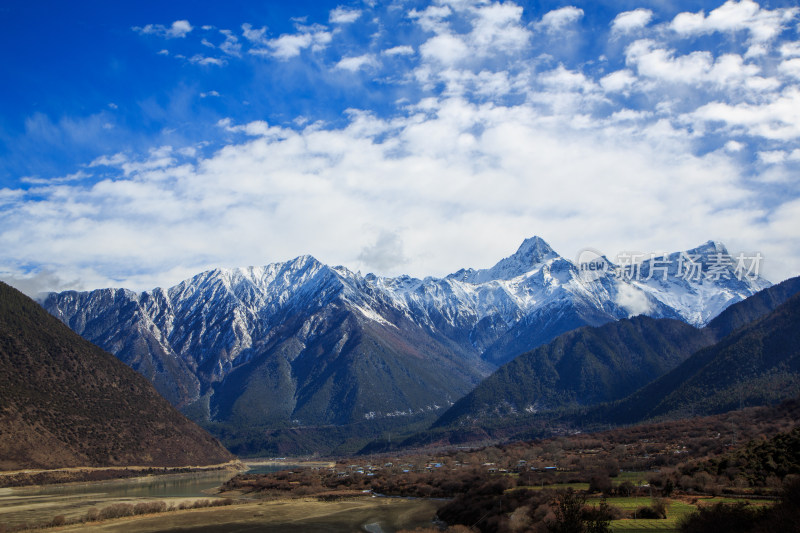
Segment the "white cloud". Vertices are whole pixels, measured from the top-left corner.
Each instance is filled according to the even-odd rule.
[[[128,159],[126,155],[122,153],[118,153],[110,156],[101,156],[92,161],[88,166],[91,168],[101,166],[109,166],[116,167],[127,161]]]
[[[420,46],[420,53],[424,58],[436,61],[446,65],[454,64],[468,57],[469,55],[469,48],[462,38],[456,35],[450,34],[441,34],[433,37]]]
[[[625,92],[636,83],[637,79],[630,70],[625,69],[623,70],[615,71],[603,77],[600,81],[600,83],[604,90],[611,92]]]
[[[418,24],[423,30],[431,32],[440,32],[445,30],[446,26],[445,19],[449,18],[453,12],[448,6],[441,6],[431,5],[421,12],[413,8],[408,14],[409,18],[416,20]]]
[[[673,83],[692,85],[708,83],[720,86],[742,86],[755,90],[775,88],[774,83],[758,77],[760,69],[757,65],[746,63],[741,56],[734,54],[725,54],[717,58],[707,51],[696,51],[683,55],[677,55],[675,51],[659,47],[657,42],[650,40],[637,40],[626,49],[626,63],[634,67],[641,76]]]
[[[732,153],[741,152],[745,148],[745,144],[741,142],[733,140],[729,140],[731,141],[726,142],[724,146],[725,150]]]
[[[242,29],[243,35],[246,39],[252,43],[259,44],[264,44],[266,41],[265,35],[266,35],[267,28],[263,26],[259,29],[254,29],[252,25],[248,23],[244,23],[241,27]]]
[[[211,65],[216,66],[224,66],[226,63],[224,59],[206,56],[200,54],[196,54],[188,59],[191,63],[201,65],[207,66]]]
[[[542,18],[540,25],[548,31],[559,31],[575,23],[581,19],[584,14],[583,10],[574,6],[568,6],[551,11],[545,14]]]
[[[800,42],[788,42],[781,45],[779,50],[782,56],[789,58],[800,57]]]
[[[782,163],[787,160],[787,155],[784,151],[777,150],[773,151],[758,152],[759,159],[764,163],[772,165]]]
[[[173,22],[171,26],[167,32],[167,37],[184,37],[194,29],[187,20],[179,20],[174,22]]]
[[[420,27],[435,34],[419,47],[420,55],[424,61],[434,63],[421,78],[426,79],[432,75],[436,77],[440,75],[451,76],[451,72],[441,73],[440,67],[462,65],[469,63],[475,68],[479,65],[485,66],[484,60],[494,60],[505,55],[513,56],[526,50],[533,35],[522,21],[523,9],[512,2],[479,4],[475,6],[468,2],[438,7],[433,6],[420,13],[412,11],[410,16],[418,21]]]
[[[335,66],[335,68],[340,69],[347,70],[351,72],[355,72],[365,67],[373,67],[378,65],[377,60],[371,54],[367,54],[360,56],[342,58]]]
[[[399,45],[385,50],[381,53],[391,56],[404,55],[412,55],[415,53],[413,47],[406,45]]]
[[[141,34],[152,34],[167,38],[183,38],[194,29],[187,20],[176,20],[168,27],[158,24],[149,24],[143,27],[132,27],[133,30]]]
[[[127,178],[102,181],[89,188],[65,184],[57,190],[42,191],[36,203],[15,203],[0,214],[0,244],[20,260],[39,261],[45,256],[73,265],[100,265],[110,276],[119,269],[143,273],[137,283],[148,281],[179,264],[186,268],[259,264],[311,252],[326,262],[355,266],[367,264],[383,273],[444,274],[461,266],[482,266],[513,251],[521,239],[534,233],[545,235],[566,254],[588,244],[620,249],[626,244],[649,249],[697,245],[696,225],[703,225],[710,235],[733,235],[752,220],[749,212],[723,213],[748,198],[736,165],[715,154],[694,157],[686,151],[685,139],[646,136],[598,123],[577,129],[527,104],[512,106],[476,105],[459,98],[430,101],[425,119],[413,109],[388,121],[356,112],[343,129],[320,129],[312,125],[298,131],[258,123],[235,125],[225,120],[220,126],[252,135],[190,165],[180,162],[168,146],[157,149],[141,162],[114,155],[96,163],[122,165]],[[374,239],[385,227],[396,237]],[[25,239],[12,230],[25,226]]]
[[[752,42],[762,43],[770,40],[777,36],[785,27],[787,22],[797,15],[799,9],[795,8],[769,10],[761,9],[758,3],[751,0],[742,0],[738,1],[728,0],[725,4],[713,10],[706,16],[703,11],[694,13],[686,12],[678,14],[670,24],[670,28],[681,35],[693,35],[722,32],[748,31]]]
[[[494,55],[499,52],[510,53],[524,49],[531,38],[531,34],[522,23],[523,8],[511,2],[500,4],[495,3],[475,9],[475,18],[469,40],[472,44],[472,48],[481,51],[484,55],[489,49]]]
[[[225,29],[220,30],[220,32],[226,39],[219,45],[219,49],[225,53],[232,56],[239,57],[241,56],[241,50],[242,46],[237,37],[233,33],[232,31]],[[247,30],[242,25],[246,36],[251,31],[251,37],[254,37],[253,32],[257,34],[261,33],[261,30]]]
[[[619,292],[616,297],[615,302],[627,311],[630,316],[635,316],[645,314],[651,311],[651,305],[645,293],[635,287],[627,285],[619,285]]]
[[[75,173],[64,176],[52,178],[26,177],[21,178],[20,181],[24,183],[38,185],[50,185],[73,182],[85,179],[91,176],[82,170]]]
[[[296,20],[295,31],[270,39],[266,29],[243,25],[241,34],[209,27],[204,35],[224,59],[189,54],[190,60],[253,61],[252,55],[264,55],[257,68],[282,69],[284,60],[308,61],[309,83],[333,84],[353,79],[340,73],[370,68],[370,77],[386,85],[396,108],[345,110],[342,124],[334,128],[312,116],[286,117],[285,127],[260,120],[240,124],[229,118],[218,122],[222,146],[216,151],[161,147],[143,155],[129,152],[99,157],[82,168],[88,179],[28,181],[31,191],[0,189],[0,246],[10,260],[0,267],[18,277],[27,275],[21,265],[40,264],[91,287],[111,279],[136,289],[169,284],[204,268],[268,263],[310,252],[329,263],[393,274],[442,275],[465,266],[485,267],[514,250],[525,236],[541,234],[566,256],[587,245],[609,250],[683,250],[708,238],[736,242],[744,250],[762,249],[781,259],[778,277],[797,272],[800,256],[796,242],[797,202],[792,173],[800,159],[800,91],[797,74],[798,46],[774,33],[791,25],[795,11],[754,9],[751,2],[730,2],[710,12],[682,14],[663,24],[653,24],[650,10],[638,9],[607,17],[611,30],[590,54],[571,43],[584,43],[581,9],[570,6],[547,13],[540,19],[513,2],[443,0],[402,20],[409,31],[391,35],[380,29],[365,42],[348,32]],[[646,305],[636,293],[619,295],[632,314]],[[58,140],[53,127],[31,119],[30,129]],[[352,22],[370,28],[383,22],[362,15]],[[620,35],[634,35],[637,40],[622,47]],[[194,51],[210,51],[197,36]],[[347,15],[333,10],[329,22]],[[308,54],[331,46],[330,54]],[[403,16],[396,3],[392,17]]]
[[[738,105],[721,102],[713,102],[703,105],[690,114],[697,127],[701,127],[705,123],[719,123],[736,130],[743,128],[749,135],[766,139],[786,141],[800,138],[800,89],[792,87],[770,101],[760,104],[753,104],[743,103]]]
[[[409,262],[403,252],[403,244],[401,236],[395,232],[383,230],[378,236],[374,244],[364,246],[358,256],[358,260],[363,264],[369,272],[374,270],[383,272],[396,270]]]
[[[333,24],[347,24],[355,22],[362,14],[361,10],[355,9],[350,9],[340,6],[330,11],[329,22]]]
[[[302,50],[310,48],[313,51],[318,51],[323,49],[330,43],[332,36],[330,32],[319,26],[306,27],[300,26],[300,32],[295,34],[284,34],[275,39],[267,41],[267,48],[254,48],[250,49],[249,53],[255,55],[269,55],[282,60],[287,60],[299,56]]]
[[[800,79],[800,58],[791,58],[793,59],[783,60],[779,66],[779,71],[783,74],[791,77],[796,79]]]
[[[271,54],[280,59],[288,59],[299,55],[302,50],[310,47],[313,41],[313,36],[307,32],[302,34],[284,34],[277,38],[270,41],[269,45],[272,50]],[[251,53],[256,53],[256,50],[251,50]]]
[[[79,279],[71,280],[66,280],[62,279],[58,272],[47,268],[43,268],[33,273],[26,273],[6,271],[0,270],[0,278],[11,286],[33,298],[38,298],[49,292],[57,292],[63,290],[80,290],[84,289],[83,283]]]
[[[618,14],[611,23],[611,28],[613,33],[623,34],[632,32],[643,28],[649,24],[653,17],[653,13],[650,9],[639,8],[632,11],[628,11]]]

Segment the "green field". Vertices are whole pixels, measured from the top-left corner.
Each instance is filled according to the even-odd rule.
[[[646,531],[678,532],[678,523],[682,517],[692,512],[696,507],[685,502],[674,500],[668,500],[666,519],[631,519],[615,520],[610,523],[613,531],[629,532]],[[610,498],[606,500],[609,504],[620,508],[627,511],[634,511],[641,507],[651,505],[652,499],[648,497],[637,497],[635,498]]]
[[[627,471],[623,472],[620,472],[616,477],[611,479],[615,485],[622,483],[626,481],[633,483],[635,485],[639,485],[643,483],[647,483],[650,472],[632,472]]]
[[[582,483],[565,483],[537,485],[521,486],[517,487],[515,490],[525,489],[540,490],[545,489],[558,490],[562,490],[566,489],[571,488],[577,491],[587,491],[589,488],[589,483]]]
[[[742,501],[749,501],[751,505],[770,505],[776,502],[768,500],[759,500],[753,501],[740,498],[707,497],[698,499],[697,505],[678,500],[668,500],[667,513],[667,519],[625,519],[611,521],[610,525],[613,531],[629,533],[657,531],[662,532],[679,532],[678,525],[681,519],[695,510],[698,505],[709,505],[717,503],[736,503]],[[618,498],[607,498],[607,503],[627,511],[633,511],[641,507],[651,505],[652,501],[650,497]]]

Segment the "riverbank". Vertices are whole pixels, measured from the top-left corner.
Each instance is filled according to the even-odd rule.
[[[418,499],[374,498],[368,497],[343,501],[327,502],[310,499],[298,499],[234,504],[226,507],[179,511],[138,517],[130,517],[117,520],[68,526],[52,530],[62,532],[115,533],[157,533],[175,531],[186,533],[264,532],[271,533],[317,532],[370,531],[385,533],[394,533],[402,529],[413,529],[430,525],[440,502]]]
[[[249,468],[242,462],[238,460],[213,465],[173,467],[134,466],[104,467],[74,467],[55,469],[29,469],[10,471],[0,471],[0,488],[36,486],[82,482],[91,482],[159,475],[169,475],[226,470],[231,471],[245,471]]]
[[[42,526],[53,523],[73,523],[104,516],[120,516],[119,511],[126,507],[138,514],[148,513],[151,506],[178,511],[198,505],[217,505],[224,499],[217,496],[218,488],[238,472],[220,469],[163,475],[136,477],[125,479],[6,488],[0,489],[0,525],[5,526],[7,531]],[[116,511],[106,511],[113,506],[119,507]]]

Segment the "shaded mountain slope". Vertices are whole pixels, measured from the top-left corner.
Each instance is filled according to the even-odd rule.
[[[800,291],[800,277],[794,277],[760,291],[740,303],[735,304],[729,307],[707,324],[706,328],[712,331],[716,339],[720,340],[736,330],[750,323],[767,315]]]
[[[679,409],[682,392],[675,391],[713,359],[711,346],[733,331],[750,330],[800,291],[800,278],[793,278],[759,292],[750,298],[729,307],[701,330],[669,319],[652,319],[641,316],[596,327],[585,327],[562,335],[550,343],[522,355],[501,367],[441,416],[433,427],[478,423],[491,420],[492,425],[498,425],[498,417],[531,415],[621,401],[614,414],[606,412],[608,407],[600,408],[597,422],[633,422],[665,412],[654,405],[652,398],[663,398],[675,393],[670,410]],[[741,378],[741,387],[750,387],[756,390],[768,384],[790,387],[789,391],[778,390],[758,396],[741,390],[735,392],[737,398],[751,397],[751,403],[759,404],[770,399],[783,399],[793,396],[793,378],[778,365],[766,375],[759,369],[748,365],[747,353],[759,358],[757,342],[752,340],[735,345],[742,356],[738,359],[727,359],[716,371],[736,372]],[[717,377],[697,377],[697,383],[686,383],[693,390],[714,389]],[[703,412],[720,412],[701,409],[701,402],[713,400],[708,398],[698,399],[683,406],[689,415],[697,409]],[[722,388],[721,395],[735,394]],[[718,347],[731,340],[726,338]],[[783,350],[781,357],[789,355]]]
[[[0,282],[0,469],[127,465],[178,466],[217,464],[234,459],[214,438],[182,415],[157,393],[148,381],[115,358],[77,335],[30,299],[7,285]]]
[[[436,426],[503,416],[517,412],[534,414],[542,411],[597,404],[622,398],[677,366],[698,349],[712,342],[707,333],[677,320],[634,317],[596,327],[585,327],[562,335],[550,343],[522,355],[500,368],[452,407],[437,421]]]
[[[379,418],[399,418],[430,413],[450,405],[479,381],[479,360],[463,366],[464,357],[421,332],[401,317],[395,317],[392,324],[365,319],[342,302],[335,301],[310,317],[316,326],[315,334],[307,339],[294,329],[307,323],[287,321],[280,327],[288,329],[246,365],[236,369],[217,385],[211,403],[212,419],[240,425],[339,425]]]
[[[718,413],[744,406],[771,404],[800,394],[800,294],[795,294],[769,314],[737,330],[718,343],[699,351],[675,369],[614,406],[603,415],[605,419],[619,423],[631,422],[659,417]]]

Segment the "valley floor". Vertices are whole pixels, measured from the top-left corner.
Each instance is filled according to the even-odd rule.
[[[441,502],[419,499],[379,498],[366,497],[346,501],[324,502],[311,499],[273,501],[232,505],[228,507],[180,511],[140,517],[133,517],[93,524],[78,524],[51,531],[101,533],[149,533],[178,531],[182,533],[263,532],[269,533],[367,531],[371,533],[393,533],[402,529],[412,529],[431,525],[431,520]]]
[[[4,471],[0,471],[0,487],[16,487],[36,485],[47,485],[64,483],[87,482],[104,480],[123,479],[146,475],[162,475],[181,474],[195,472],[230,471],[242,471],[248,469],[239,459],[229,462],[213,465],[200,466],[168,467],[161,468],[150,466],[141,466],[71,467],[52,469],[24,469]]]

